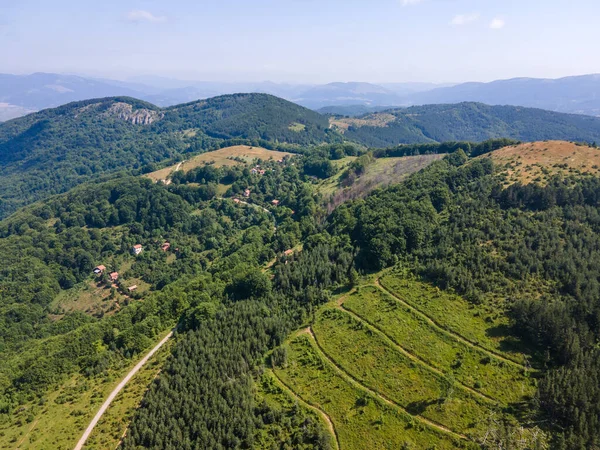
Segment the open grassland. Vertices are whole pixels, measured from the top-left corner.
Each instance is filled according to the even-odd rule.
[[[75,375],[37,403],[26,404],[13,415],[3,418],[0,424],[0,449],[24,449],[41,450],[72,449],[105,399],[119,382],[144,355],[140,355],[135,361],[101,375],[88,378],[80,374]],[[169,353],[170,345],[166,344],[136,375],[115,400],[91,436],[85,449],[112,449],[116,447],[122,436],[133,413],[140,402],[151,380],[156,376]]]
[[[288,351],[288,362],[285,367],[276,369],[275,373],[286,385],[292,387],[295,393],[306,402],[321,410],[330,417],[338,437],[340,448],[347,450],[380,449],[444,449],[473,448],[470,443],[425,424],[349,382],[340,375],[327,361],[323,360],[309,335],[304,333],[291,339],[287,345]]]
[[[476,308],[458,295],[450,294],[427,284],[405,278],[392,272],[383,276],[379,280],[380,286],[401,301],[406,303],[425,315],[442,328],[463,338],[469,342],[493,352],[498,356],[522,364],[526,363],[526,355],[518,351],[520,343],[510,336],[508,320],[504,315],[492,310]]]
[[[256,159],[268,160],[271,159],[277,160],[293,155],[290,153],[270,150],[259,147],[255,147],[240,145],[207,152],[193,157],[181,163],[176,164],[145,175],[155,181],[166,180],[176,171],[180,171],[187,172],[193,169],[210,163],[216,167],[228,166],[245,163],[249,163]]]
[[[457,382],[490,398],[505,404],[524,400],[534,393],[535,387],[526,370],[498,359],[492,354],[470,346],[456,339],[433,326],[424,318],[399,302],[390,295],[373,286],[361,286],[357,291],[349,295],[343,302],[343,308],[350,311],[382,332],[396,344],[425,363],[455,378]]]
[[[483,158],[491,158],[505,176],[506,184],[518,182],[525,184],[533,182],[543,183],[550,177],[554,175],[576,175],[581,174],[600,175],[600,149],[563,141],[543,141],[517,145],[504,148],[480,157]]]
[[[390,345],[383,337],[347,313],[336,308],[325,308],[319,313],[313,327],[317,342],[324,353],[342,370],[362,384],[375,391],[413,414],[439,424],[458,434],[480,437],[484,435],[493,407],[490,403],[459,387],[453,378],[442,376],[415,362]]]

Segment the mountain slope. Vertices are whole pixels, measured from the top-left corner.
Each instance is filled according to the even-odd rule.
[[[178,157],[187,152],[215,149],[229,139],[264,140],[306,145],[320,143],[336,137],[329,129],[327,119],[317,113],[281,99],[263,94],[241,94],[220,97],[164,109],[159,108],[151,104],[127,97],[99,99],[73,103],[0,124],[0,217],[5,216],[20,206],[68,189],[83,182],[122,170],[139,170],[148,165],[148,171],[153,170],[151,164]]]
[[[546,79],[518,78],[506,80],[499,80],[488,83],[465,83],[455,86],[435,89],[410,95],[404,98],[404,103],[412,105],[442,103],[455,103],[467,101],[480,102],[493,105],[516,105],[546,109],[561,112],[600,116],[600,74],[595,74],[558,79]]]
[[[369,146],[379,147],[409,143],[439,142],[456,140],[461,141],[482,141],[487,139],[503,137],[526,141],[545,140],[549,139],[593,142],[600,141],[600,118],[585,116],[559,113],[537,109],[509,106],[491,106],[478,103],[462,103],[446,105],[427,105],[377,113],[350,119],[344,118],[331,120],[332,125],[342,131],[347,138]]]

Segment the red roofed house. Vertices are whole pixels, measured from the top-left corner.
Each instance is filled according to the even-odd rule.
[[[285,251],[284,254],[285,256],[289,256],[289,255],[293,254],[293,249],[289,249]]]
[[[113,282],[118,280],[119,276],[118,272],[113,272],[108,275]]]
[[[279,200],[275,199],[271,202],[274,206],[278,206],[279,202]]]
[[[171,245],[169,242],[164,242],[166,243],[163,243],[161,247],[162,251],[166,251],[165,252],[169,250]]]
[[[93,272],[97,275],[101,275],[106,269],[107,268],[103,265],[100,265],[95,268],[94,268]]]
[[[251,192],[250,189],[246,189],[244,192],[244,196],[247,197],[249,197]]]
[[[236,204],[240,203],[240,199],[236,198],[233,199],[234,203],[236,203]]]
[[[143,248],[141,244],[137,244],[133,246],[133,253],[136,255],[138,255],[142,252]]]

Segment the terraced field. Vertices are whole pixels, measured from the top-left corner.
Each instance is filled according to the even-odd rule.
[[[321,414],[330,427],[339,449],[388,448],[478,448],[499,436],[499,422],[506,429],[518,430],[524,443],[539,432],[526,417],[517,417],[522,404],[530,399],[535,390],[535,371],[525,365],[526,355],[507,349],[504,339],[489,331],[502,324],[502,319],[490,320],[459,297],[443,293],[425,284],[403,279],[398,274],[387,274],[371,283],[366,282],[353,291],[324,306],[316,313],[311,327],[298,333],[286,343],[288,358],[283,367],[274,368],[274,375],[299,399]]]
[[[343,303],[343,308],[355,314],[384,334],[398,346],[424,363],[447,374],[451,373],[460,384],[484,395],[491,400],[506,403],[522,401],[525,396],[532,395],[534,391],[529,370],[494,357],[484,350],[468,345],[430,324],[426,319],[387,293],[373,286],[366,286],[348,296]],[[507,384],[518,386],[517,390],[506,390]]]
[[[491,310],[477,309],[459,296],[447,293],[427,284],[405,279],[393,273],[389,273],[378,279],[375,284],[396,298],[420,312],[441,328],[475,345],[494,353],[497,357],[507,359],[527,366],[527,356],[521,352],[521,344],[507,334],[508,320],[504,317]]]
[[[275,369],[275,374],[285,385],[290,387],[301,399],[320,410],[330,418],[335,429],[340,449],[366,449],[432,448],[441,449],[476,448],[467,441],[437,428],[417,419],[354,383],[327,360],[318,348],[312,336],[308,333],[302,333],[291,339],[288,343],[289,364],[284,368]]]

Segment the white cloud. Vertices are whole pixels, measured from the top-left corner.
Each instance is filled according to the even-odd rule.
[[[505,24],[505,22],[503,19],[499,18],[494,18],[491,22],[489,26],[492,29],[498,30],[504,28]]]
[[[424,0],[400,0],[400,1],[403,6],[406,6],[415,5],[420,3]]]
[[[127,13],[126,17],[129,21],[136,22],[148,22],[157,23],[166,21],[166,17],[162,16],[157,16],[148,11],[140,10],[132,10]]]
[[[460,26],[469,24],[478,20],[480,16],[478,13],[472,13],[470,14],[461,14],[457,15],[452,19],[451,24],[453,25]]]

